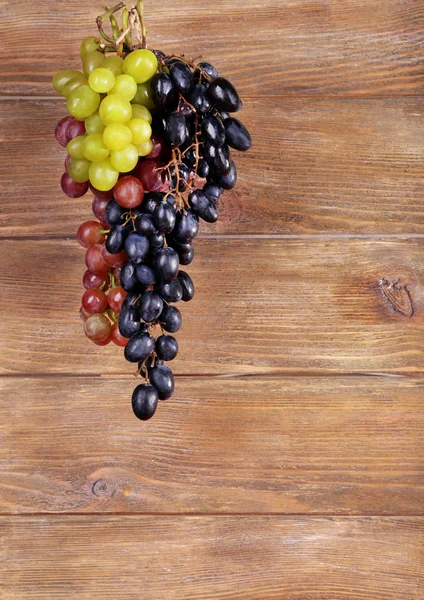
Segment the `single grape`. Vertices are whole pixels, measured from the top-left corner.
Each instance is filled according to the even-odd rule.
[[[156,107],[153,101],[151,96],[151,92],[150,81],[143,83],[137,85],[137,91],[135,96],[132,101],[133,106],[140,106],[144,107],[150,111]]]
[[[165,165],[163,162],[156,160],[146,160],[138,164],[135,173],[135,175],[141,182],[145,191],[157,192],[166,191],[169,187],[168,176],[166,170],[164,169]]]
[[[63,89],[62,94],[67,99],[73,91],[83,85],[88,85],[88,79],[84,74],[80,73],[67,82]]]
[[[142,214],[138,216],[135,222],[136,231],[140,234],[148,237],[154,235],[158,232],[156,223],[152,215],[148,214]]]
[[[155,272],[153,268],[149,266],[144,264],[139,264],[136,269],[136,275],[138,280],[142,285],[149,286],[156,284],[156,280],[157,281]]]
[[[176,61],[169,67],[170,75],[174,84],[180,92],[184,95],[188,93],[191,89],[193,85],[193,75],[189,66],[181,61]]]
[[[193,282],[190,276],[184,271],[179,271],[178,275],[178,279],[182,287],[183,295],[182,299],[184,302],[188,302],[193,299],[195,291]]]
[[[117,204],[116,200],[110,200],[108,204],[106,209],[105,216],[107,223],[111,226],[118,225],[122,225],[122,219],[123,215],[127,212],[124,208]]]
[[[176,279],[168,283],[166,282],[160,282],[157,288],[159,292],[165,301],[169,303],[174,303],[178,302],[182,299],[183,293],[182,287],[178,279]]]
[[[103,228],[101,224],[96,221],[86,221],[79,226],[77,233],[77,239],[81,246],[88,248],[97,244],[102,244],[105,239],[105,235],[101,233]]]
[[[114,255],[120,254],[123,250],[126,236],[126,232],[125,228],[121,225],[114,225],[111,229],[105,244],[105,248],[109,254]]]
[[[125,74],[121,74],[116,77],[114,86],[109,90],[108,90],[110,94],[118,94],[125,98],[129,101],[133,100],[137,92],[137,85],[134,79],[129,75]]]
[[[156,159],[160,157],[165,155],[167,149],[165,141],[162,135],[154,131],[153,130],[151,138],[152,145],[152,149],[150,153],[147,157],[149,159]]]
[[[227,80],[221,77],[217,77],[209,86],[207,92],[209,97],[218,109],[230,112],[234,112],[238,111],[240,99],[238,94],[233,85]]]
[[[136,146],[138,153],[139,156],[143,157],[151,155],[151,153],[153,149],[153,144],[151,140],[147,140],[147,141],[140,143],[142,144],[137,144]]]
[[[120,56],[114,55],[109,55],[102,64],[103,68],[107,68],[109,70],[113,73],[115,77],[123,73],[123,69],[124,61]]]
[[[207,178],[210,172],[210,168],[208,162],[207,164],[206,160],[201,159],[199,162],[197,171],[197,175],[201,178]]]
[[[162,201],[164,197],[164,193],[154,192],[148,192],[150,193],[145,193],[143,201],[141,207],[140,207],[142,212],[154,215],[155,210],[157,205]]]
[[[231,159],[228,147],[229,146],[216,144],[207,140],[203,147],[203,154],[204,158],[208,163],[213,174],[214,175],[226,175],[229,173],[231,166]]]
[[[158,250],[155,259],[155,268],[160,278],[165,282],[169,282],[177,278],[178,274],[179,264],[179,259],[178,255],[174,249],[170,247],[166,247]]]
[[[72,158],[68,155],[67,155],[64,162],[65,171],[69,174],[69,168]]]
[[[155,345],[155,339],[142,331],[133,335],[128,342],[125,348],[124,355],[128,362],[136,363],[148,357],[154,349]]]
[[[100,106],[99,113],[105,125],[109,125],[113,123],[125,123],[132,118],[132,108],[130,102],[122,96],[118,94],[111,94],[102,100]]]
[[[245,126],[238,120],[234,118],[227,118],[224,124],[225,128],[226,138],[228,145],[235,149],[239,151],[246,151],[250,149],[252,144],[251,136]]]
[[[91,163],[89,173],[90,181],[92,185],[99,190],[104,191],[112,190],[119,178],[119,172],[113,166],[109,158],[101,162]]]
[[[74,138],[67,144],[66,149],[69,155],[73,158],[81,160],[85,158],[83,151],[83,147],[86,136],[81,135]]]
[[[83,196],[87,193],[88,189],[88,182],[82,183],[75,182],[66,171],[62,176],[60,185],[62,190],[64,194],[71,198],[78,198]]]
[[[168,305],[164,307],[164,308],[160,316],[159,322],[164,330],[171,333],[175,333],[179,331],[182,325],[182,317],[180,312],[178,308]]]
[[[174,378],[172,372],[170,368],[164,365],[158,365],[149,370],[149,375],[150,381],[152,385],[156,388],[160,400],[165,400],[169,399],[172,395],[174,391]]]
[[[110,253],[107,249],[105,245],[103,245],[101,251],[104,262],[110,267],[115,267],[119,268],[123,266],[127,262],[128,258],[124,250],[118,253]]]
[[[103,67],[100,67],[93,70],[90,75],[88,81],[91,88],[95,91],[102,94],[108,92],[114,88],[115,84],[115,77],[113,73],[109,70]]]
[[[140,331],[142,327],[138,310],[132,306],[125,306],[125,302],[122,307],[119,315],[119,319],[118,324],[120,333],[123,337],[130,338],[135,334]]]
[[[103,140],[103,136],[101,133],[89,134],[84,140],[83,147],[83,153],[85,158],[90,161],[95,162],[101,162],[107,159],[110,153],[109,148],[105,144]]]
[[[180,265],[186,266],[191,264],[193,262],[194,256],[194,249],[195,248],[191,247],[190,251],[185,254],[179,254],[179,257]]]
[[[91,114],[85,121],[85,127],[87,134],[93,134],[98,133],[102,134],[104,131],[106,126],[103,123],[98,110]]]
[[[80,136],[84,136],[86,132],[85,125],[84,121],[79,121],[73,117],[70,121],[66,130],[66,138],[68,143],[76,137]]]
[[[211,107],[211,102],[207,94],[207,87],[202,84],[196,84],[190,94],[189,98],[190,104],[194,107],[198,114],[204,114],[208,112]]]
[[[163,309],[163,301],[161,297],[157,292],[153,291],[146,291],[142,296],[139,303],[139,311],[141,319],[146,323],[151,323],[157,320],[161,314]]]
[[[225,175],[221,176],[217,175],[213,175],[211,181],[219,186],[224,189],[227,190],[233,189],[235,187],[237,180],[237,170],[234,161],[231,161],[230,171]]]
[[[156,352],[159,359],[166,361],[171,361],[175,359],[178,353],[178,343],[176,339],[172,336],[168,335],[162,335],[157,338],[156,343]]]
[[[153,78],[150,85],[152,99],[157,109],[162,110],[171,110],[177,107],[179,99],[178,91],[171,78],[167,73],[157,73]]]
[[[222,189],[219,185],[212,183],[206,183],[203,189],[206,195],[210,200],[216,204],[219,200],[219,199],[223,192],[223,187]]]
[[[113,343],[119,347],[125,347],[127,344],[129,340],[130,339],[126,338],[120,333],[118,324],[116,323],[112,326],[111,335],[111,339]]]
[[[108,318],[101,314],[95,314],[89,317],[88,317],[84,324],[84,331],[86,336],[90,339],[95,342],[104,342],[110,337],[111,331],[111,324]]]
[[[86,118],[96,111],[100,103],[100,95],[94,91],[87,85],[83,85],[72,91],[67,100],[67,104],[68,112],[79,120],[82,120]]]
[[[138,280],[136,276],[136,265],[129,261],[121,268],[121,278],[120,276],[121,285],[125,291],[131,292],[133,290],[137,288],[139,284]]]
[[[212,202],[206,195],[204,191],[199,189],[200,190],[195,190],[189,195],[188,200],[190,206],[195,214],[199,217],[205,221],[209,223],[213,223],[217,221],[219,216],[218,210],[215,203]]]
[[[103,139],[106,146],[111,150],[122,150],[128,146],[132,141],[132,133],[128,126],[121,123],[112,123],[106,127],[103,133]]]
[[[205,74],[212,80],[216,79],[218,76],[218,72],[214,66],[209,63],[205,62],[199,62],[198,66],[204,74]]]
[[[149,244],[151,249],[153,250],[158,249],[163,247],[164,243],[164,236],[161,232],[157,232],[157,233],[149,237]]]
[[[100,47],[100,39],[93,36],[89,36],[84,39],[81,43],[80,48],[80,54],[81,58],[84,58],[84,56],[91,52],[98,50]]]
[[[109,266],[104,262],[101,252],[101,244],[97,244],[88,248],[86,255],[85,260],[87,268],[93,273],[99,275],[106,275],[109,270]]]
[[[84,183],[88,182],[89,178],[89,174],[90,162],[85,159],[79,160],[71,157],[68,167],[68,172],[70,176],[75,182],[80,183]]]
[[[134,78],[137,84],[144,83],[151,79],[156,72],[158,63],[154,53],[146,49],[140,49],[132,52],[127,55],[124,61],[124,72]]]
[[[226,135],[225,128],[221,120],[217,117],[212,115],[204,118],[201,124],[201,128],[204,138],[209,140],[214,143],[221,144],[225,143]]]
[[[88,78],[92,72],[96,69],[102,67],[104,62],[106,58],[104,54],[100,52],[96,51],[92,51],[85,54],[82,58],[82,63],[84,75]]]
[[[140,384],[134,391],[132,397],[132,406],[135,416],[142,421],[146,421],[152,418],[157,410],[158,402],[158,392],[153,386],[146,384]]]
[[[133,118],[127,122],[127,127],[131,130],[132,136],[132,143],[136,145],[143,143],[151,139],[152,131],[150,124],[146,120],[138,118]]]
[[[172,112],[167,119],[166,134],[168,142],[172,145],[177,146],[182,146],[188,138],[188,132],[186,120],[182,114],[178,112]]]
[[[102,291],[98,289],[87,289],[84,293],[82,297],[82,306],[85,310],[91,314],[95,314],[104,312],[108,306],[108,302],[106,294]]]
[[[110,155],[110,159],[113,166],[117,171],[123,173],[127,173],[133,170],[137,166],[139,159],[138,151],[135,145],[131,144],[121,150],[112,150]]]
[[[178,241],[182,243],[189,243],[195,238],[198,233],[199,229],[199,220],[196,214],[192,211],[188,211],[184,214],[178,214],[177,217],[175,227],[173,232],[174,238]]]
[[[68,116],[61,119],[58,123],[55,129],[55,136],[57,140],[61,146],[66,147],[68,142],[66,135],[66,130],[70,121],[73,120],[73,116]]]
[[[93,341],[95,345],[100,346],[102,347],[107,345],[111,343],[112,339],[113,338],[109,337],[107,339],[101,342]]]
[[[62,95],[63,89],[68,82],[74,77],[82,73],[77,70],[62,70],[55,75],[52,80],[52,85],[56,92]]]
[[[83,277],[83,286],[87,289],[98,289],[106,282],[106,278],[102,275],[97,275],[88,270],[86,270]]]
[[[160,202],[157,206],[154,213],[154,218],[156,223],[160,230],[166,232],[164,233],[169,233],[173,231],[176,221],[176,212],[174,207],[165,201],[166,202]]]
[[[133,232],[126,238],[125,243],[125,250],[128,256],[129,260],[137,264],[143,260],[147,253],[149,249],[149,242],[147,237],[141,235],[135,232]]]
[[[108,303],[111,309],[117,313],[121,312],[123,302],[128,294],[121,286],[117,286],[112,288],[109,293],[107,297],[108,299]]]
[[[105,229],[107,229],[107,223],[105,215],[106,209],[109,202],[107,199],[98,198],[94,196],[92,204],[92,210],[93,214],[100,222]]]
[[[137,118],[145,120],[150,124],[152,123],[152,116],[149,110],[144,106],[137,104],[132,103],[132,118],[135,119]]]

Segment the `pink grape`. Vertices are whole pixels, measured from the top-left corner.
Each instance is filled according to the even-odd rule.
[[[84,331],[86,336],[90,339],[96,343],[106,342],[110,337],[112,327],[110,322],[108,318],[101,314],[94,314],[87,318],[84,324]]]
[[[95,221],[86,221],[79,226],[77,233],[77,239],[81,246],[88,248],[97,244],[102,244],[105,239],[105,235],[101,233],[103,226],[99,222]]]
[[[102,245],[101,250],[101,254],[104,261],[109,267],[122,267],[128,260],[127,254],[124,250],[116,254],[110,254],[106,249],[105,245]]]
[[[82,307],[87,313],[94,314],[101,313],[107,309],[108,305],[108,299],[106,295],[103,291],[96,289],[89,289],[84,292],[82,299]]]
[[[62,176],[60,185],[62,190],[64,194],[71,198],[79,198],[83,196],[87,193],[89,187],[88,182],[80,183],[74,182],[69,175],[65,172]]]
[[[105,217],[105,213],[109,200],[95,197],[92,203],[92,210],[93,214],[100,222],[107,230],[108,228],[107,223]]]
[[[112,326],[111,335],[111,339],[114,344],[120,347],[125,347],[127,344],[129,340],[130,339],[126,338],[120,333],[119,328],[117,323],[116,323]]]
[[[135,170],[135,175],[141,182],[145,191],[154,192],[163,192],[169,189],[168,175],[166,170],[161,170],[166,164],[158,160],[147,160],[140,163]]]
[[[61,146],[66,147],[67,143],[68,143],[66,134],[67,128],[69,124],[74,118],[72,116],[68,116],[61,119],[58,123],[55,130],[55,136],[57,140]]]
[[[104,261],[102,257],[101,251],[101,247],[98,243],[88,249],[86,255],[86,265],[89,270],[93,273],[100,275],[105,275],[109,271],[109,267]]]
[[[86,131],[85,129],[85,125],[84,121],[80,121],[72,117],[72,120],[68,124],[66,131],[66,138],[68,143],[73,139],[78,136],[85,135]]]
[[[108,303],[111,309],[116,313],[121,312],[123,302],[128,294],[122,287],[116,286],[110,290],[108,297]]]
[[[106,278],[102,275],[98,275],[88,270],[86,270],[84,274],[82,282],[85,289],[98,289],[106,282]]]

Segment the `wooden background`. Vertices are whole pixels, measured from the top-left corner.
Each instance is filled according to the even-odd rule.
[[[253,151],[238,158],[240,184],[224,197],[221,222],[203,228],[191,270],[197,289],[196,298],[184,308],[175,399],[161,405],[155,419],[145,425],[133,418],[129,398],[136,381],[118,348],[95,348],[84,339],[78,314],[84,253],[74,240],[78,223],[90,217],[90,199],[69,200],[58,190],[64,153],[52,137],[55,123],[64,113],[64,100],[55,97],[49,81],[56,70],[77,65],[79,39],[95,32],[96,4],[75,0],[39,0],[34,3],[0,1],[2,52],[0,84],[1,295],[0,348],[0,598],[7,600],[99,599],[146,600],[170,599],[293,600],[414,600],[423,599],[424,246],[424,7],[416,0],[238,0],[145,2],[151,46],[208,58],[237,85],[245,102],[242,117],[254,135]]]

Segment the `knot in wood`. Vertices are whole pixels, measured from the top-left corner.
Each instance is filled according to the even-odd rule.
[[[102,496],[111,495],[112,491],[111,486],[110,486],[103,480],[98,480],[93,484],[92,489],[94,495],[98,496]]]
[[[381,279],[379,282],[380,287],[384,296],[388,301],[394,310],[406,317],[411,318],[414,314],[414,307],[411,295],[406,285],[402,285],[400,279],[393,283],[390,282],[386,279]]]

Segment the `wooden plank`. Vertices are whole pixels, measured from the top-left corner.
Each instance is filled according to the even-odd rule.
[[[337,100],[333,99],[275,99],[247,101],[242,117],[252,131],[255,145],[247,155],[238,153],[239,183],[235,190],[223,195],[220,221],[215,225],[203,225],[203,233],[236,234],[383,233],[424,233],[424,203],[422,191],[424,184],[424,99]],[[63,102],[50,100],[3,101],[0,106],[3,113],[0,158],[3,168],[0,177],[3,198],[0,208],[0,226],[2,235],[74,235],[81,221],[91,217],[91,195],[76,201],[64,197],[59,187],[65,152],[54,140],[53,133],[56,122],[64,113]],[[20,158],[25,146],[25,159]]]
[[[413,0],[387,0],[383,3],[376,0],[303,0],[252,2],[245,0],[218,0],[200,8],[197,0],[170,0],[166,3],[145,2],[150,45],[172,53],[184,52],[192,56],[200,55],[216,64],[221,73],[232,79],[244,95],[285,94],[406,95],[423,93],[422,63],[424,58],[424,15],[420,3]],[[2,15],[3,46],[6,50],[2,63],[1,92],[11,94],[52,94],[50,79],[60,68],[79,67],[79,43],[84,36],[96,34],[95,19],[101,9],[98,3],[87,4],[81,0],[64,3],[59,0],[42,0],[31,5],[22,0],[4,5]]]
[[[161,403],[153,421],[144,424],[136,420],[131,410],[130,399],[135,383],[131,378],[2,378],[0,384],[0,513],[52,512],[127,513],[187,513],[370,514],[421,514],[424,502],[422,479],[424,414],[422,403],[424,379],[384,378],[262,378],[246,379],[178,378],[176,393],[172,401]]]
[[[173,366],[178,374],[236,374],[282,372],[424,372],[424,351],[422,336],[424,286],[422,276],[423,239],[347,240],[315,239],[308,240],[264,239],[202,239],[197,241],[195,262],[189,268],[197,289],[195,300],[188,304],[181,304],[184,324],[178,335],[181,350]],[[2,306],[8,306],[7,315],[0,323],[0,373],[128,373],[134,369],[125,362],[120,349],[93,346],[84,336],[78,313],[82,291],[80,281],[85,268],[84,251],[75,241],[53,240],[22,241],[4,240],[0,244],[3,267],[0,275]]]
[[[0,518],[4,556],[3,599],[24,598],[30,600],[68,599],[91,600],[97,599],[154,600],[160,599],[303,600],[339,600],[343,598],[351,600],[420,600],[423,590],[422,558],[423,518],[350,518],[315,519],[264,517],[122,517],[58,517]]]

